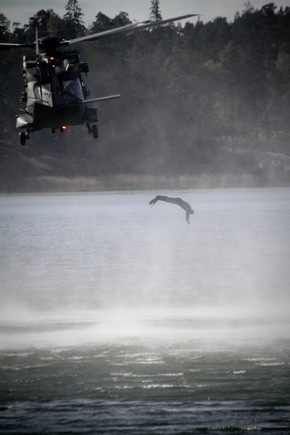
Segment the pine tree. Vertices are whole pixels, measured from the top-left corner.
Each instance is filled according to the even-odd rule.
[[[84,34],[85,30],[84,22],[82,18],[83,14],[79,5],[79,4],[78,0],[68,0],[68,1],[65,7],[66,12],[64,16],[65,21],[66,21],[71,34],[72,31],[76,34],[69,37],[76,36],[80,36]]]
[[[9,35],[10,22],[1,12],[0,15],[0,32],[1,42],[3,42]]]
[[[162,20],[162,18],[160,8],[160,4],[159,0],[151,0],[150,16],[150,20],[151,19],[155,21]]]

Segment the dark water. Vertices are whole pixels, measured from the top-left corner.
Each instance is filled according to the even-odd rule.
[[[223,349],[219,346],[203,349],[193,340],[180,344],[179,340],[160,341],[140,338],[111,341],[97,345],[85,347],[32,350],[25,352],[1,352],[1,390],[2,402],[0,418],[2,433],[64,433],[205,433],[262,431],[269,433],[289,433],[290,425],[289,380],[289,350],[283,342],[275,346]]]
[[[191,225],[187,226],[183,211],[168,204],[156,204],[152,209],[147,205],[154,193],[0,196],[1,277],[0,334],[0,433],[115,433],[150,434],[257,433],[290,434],[290,321],[289,317],[290,189],[285,189],[177,192],[196,209]]]

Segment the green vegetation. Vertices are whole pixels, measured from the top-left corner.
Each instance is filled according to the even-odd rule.
[[[105,40],[77,45],[83,59],[88,62],[91,69],[86,81],[91,97],[120,93],[122,99],[99,103],[99,140],[95,141],[87,134],[85,126],[73,127],[64,133],[52,135],[49,130],[35,132],[26,147],[20,147],[15,125],[15,115],[18,111],[22,85],[22,53],[18,51],[3,51],[0,61],[0,94],[2,98],[0,113],[2,124],[0,146],[0,191],[10,191],[24,189],[56,189],[58,180],[60,189],[75,187],[80,181],[79,189],[118,188],[141,188],[162,187],[173,180],[181,187],[193,187],[197,186],[253,184],[257,185],[290,184],[290,8],[277,8],[273,2],[255,10],[248,2],[243,12],[230,23],[221,16],[210,22],[185,23],[184,27],[172,25]],[[22,29],[16,22],[10,32],[9,18],[0,13],[0,42],[21,42],[34,40],[35,21],[41,35],[54,34],[69,38],[131,23],[127,12],[122,12],[112,19],[98,12],[90,29],[85,29],[82,12],[77,1],[68,0],[62,19],[52,9],[38,11]],[[151,1],[150,15],[152,19],[161,17],[160,1]]]

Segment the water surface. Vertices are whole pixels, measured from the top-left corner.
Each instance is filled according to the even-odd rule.
[[[269,433],[286,433],[290,430],[289,313],[290,189],[234,189],[175,192],[138,192],[83,194],[0,195],[1,294],[0,315],[0,427],[2,433],[62,433],[192,433],[265,431]],[[188,226],[184,213],[178,206],[159,202],[152,208],[147,204],[158,193],[180,196],[191,204],[195,212]]]

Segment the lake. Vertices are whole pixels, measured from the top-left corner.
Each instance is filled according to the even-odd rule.
[[[290,266],[290,188],[270,189],[228,189],[156,192],[127,192],[0,195],[0,433],[100,433],[153,434],[259,432],[286,434],[290,432]],[[175,205],[159,201],[151,208],[148,203],[157,193],[182,198],[190,203],[195,212],[188,226],[183,209]]]

